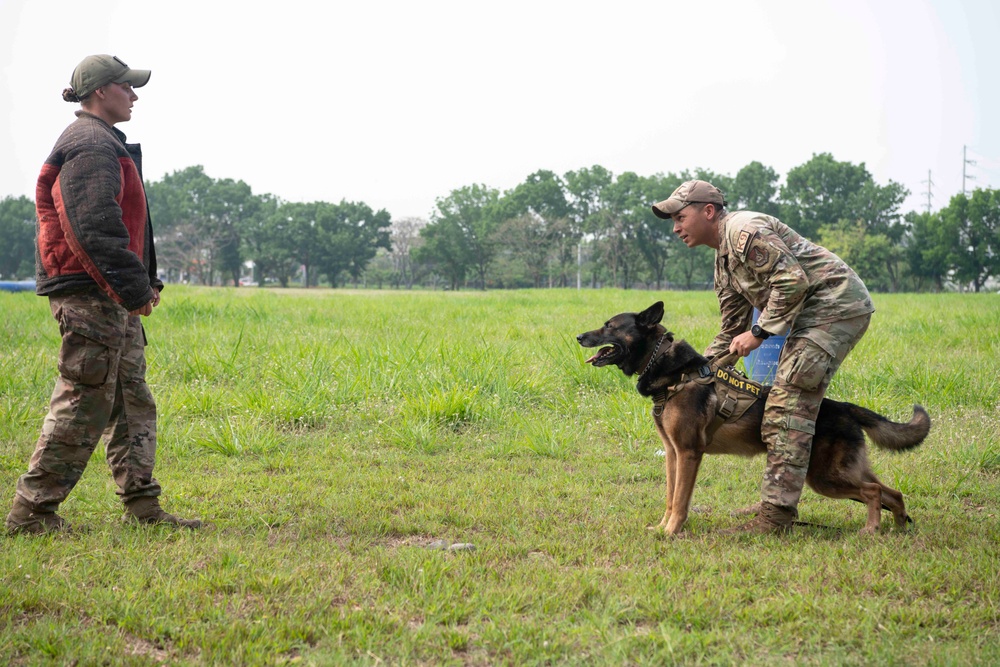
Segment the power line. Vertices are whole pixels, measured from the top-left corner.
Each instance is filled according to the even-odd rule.
[[[969,192],[966,187],[966,180],[975,180],[975,176],[967,173],[967,166],[976,166],[976,161],[967,158],[967,146],[963,144],[963,156],[962,179],[962,194],[968,196]]]
[[[932,205],[931,200],[933,196],[932,192],[933,182],[931,178],[931,171],[929,168],[928,173],[928,179],[921,182],[927,184],[927,191],[921,194],[926,194],[927,198],[927,212],[930,213]]]

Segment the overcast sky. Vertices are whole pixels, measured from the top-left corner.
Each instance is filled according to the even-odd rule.
[[[646,175],[703,167],[731,175],[755,159],[783,174],[818,153],[829,152],[838,160],[865,164],[880,185],[895,180],[912,191],[904,210],[924,209],[930,169],[935,211],[962,189],[963,145],[969,148],[968,187],[1000,187],[1000,4],[992,0],[675,1],[381,2],[375,0],[254,2],[0,0],[0,195],[32,195],[39,167],[77,107],[60,99],[76,63],[90,53],[109,53],[153,74],[122,131],[143,146],[145,178],[152,181],[192,165],[202,165],[211,177],[239,179],[288,201],[362,201],[397,217],[429,217],[436,199],[473,182],[508,190],[539,168],[561,173],[594,165]]]

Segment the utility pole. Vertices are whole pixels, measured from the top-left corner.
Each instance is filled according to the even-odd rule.
[[[927,184],[927,191],[922,194],[926,194],[927,198],[927,209],[928,215],[931,211],[931,207],[932,191],[933,183],[931,177],[931,171],[929,168],[928,173],[928,179],[922,182]]]
[[[966,157],[967,153],[967,146],[963,145],[963,167],[962,172],[963,176],[962,195],[968,195],[969,193],[966,187],[966,180],[975,180],[975,176],[970,174],[967,175],[966,167],[967,165],[976,166],[976,160],[971,160]]]
[[[582,243],[578,242],[577,265],[577,284],[576,286],[577,290],[581,290],[581,277],[582,255]]]

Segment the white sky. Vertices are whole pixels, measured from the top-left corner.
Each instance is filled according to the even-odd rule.
[[[428,217],[436,199],[472,182],[509,189],[540,168],[564,172],[594,165],[646,175],[703,167],[731,175],[755,159],[783,174],[820,152],[867,167],[880,185],[894,179],[912,191],[903,210],[924,209],[930,169],[936,211],[962,188],[963,144],[974,161],[967,187],[1000,187],[1000,4],[992,0],[585,1],[507,0],[503,2],[257,1],[0,0],[0,195],[32,195],[38,169],[77,107],[60,99],[76,64],[89,53],[109,53],[153,74],[122,131],[143,145],[145,178],[151,180],[198,163],[214,178],[243,179],[258,193],[269,192],[289,201],[361,201],[399,217]]]

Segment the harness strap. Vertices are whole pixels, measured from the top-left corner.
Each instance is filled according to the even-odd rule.
[[[720,372],[721,368],[729,365],[739,355],[725,354],[712,360],[710,365],[703,365],[695,372],[682,374],[678,382],[659,391],[654,394],[652,413],[654,417],[660,417],[668,401],[690,383],[707,384],[715,385],[719,403],[707,434],[710,441],[715,432],[734,415],[741,416],[759,397],[754,398],[738,391],[729,382],[717,381],[717,374],[728,379],[728,375]]]
[[[667,402],[687,385],[693,382],[701,384],[709,384],[714,382],[714,373],[709,365],[703,365],[698,369],[696,373],[683,373],[676,384],[668,386],[661,390],[653,394],[653,405],[652,412],[655,417],[660,417]]]
[[[728,419],[733,413],[737,404],[735,397],[729,392],[717,409],[718,414],[724,418],[722,419]]]

